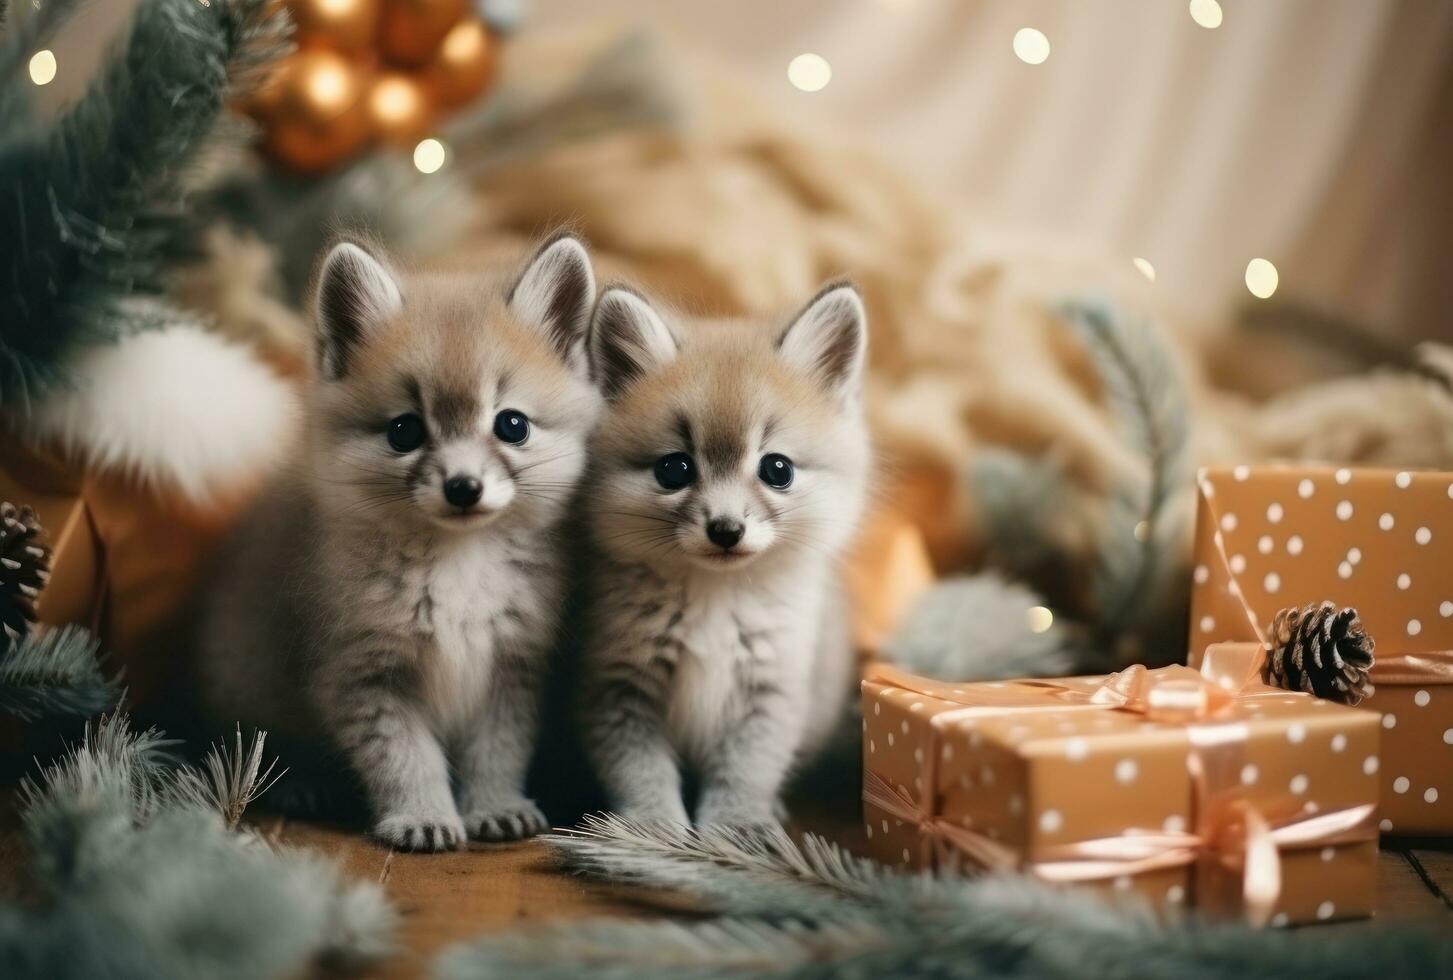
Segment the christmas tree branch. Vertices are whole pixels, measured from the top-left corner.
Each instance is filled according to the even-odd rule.
[[[107,61],[88,91],[48,130],[35,123],[9,127],[0,142],[0,278],[8,313],[0,319],[0,404],[22,403],[59,377],[59,362],[74,344],[110,338],[133,326],[115,304],[131,292],[156,290],[182,236],[186,176],[216,128],[239,79],[276,51],[284,22],[267,0],[142,0],[125,43]],[[66,12],[57,8],[40,17],[50,26]]]
[[[32,721],[45,716],[85,718],[114,707],[120,699],[120,688],[103,674],[98,656],[99,644],[88,632],[78,627],[69,626],[25,635],[0,653],[0,712],[11,714],[23,721]]]
[[[1166,563],[1164,551],[1173,534],[1163,526],[1165,511],[1175,492],[1186,484],[1188,415],[1177,371],[1167,351],[1148,324],[1127,319],[1105,304],[1077,301],[1064,306],[1064,315],[1084,335],[1099,372],[1109,405],[1123,427],[1126,440],[1146,461],[1146,474],[1128,474],[1112,487],[1101,529],[1092,584],[1101,639],[1106,642],[1142,623],[1152,605],[1155,577]]]
[[[1161,610],[1161,581],[1179,537],[1169,515],[1178,490],[1187,485],[1188,413],[1174,363],[1150,325],[1128,318],[1107,304],[1079,299],[1061,307],[1067,323],[1080,334],[1094,363],[1108,408],[1118,422],[1128,447],[1144,462],[1144,469],[1117,475],[1094,511],[1094,547],[1087,564],[1088,592],[1085,617],[1088,636],[1080,653],[1097,657],[1082,669],[1108,669],[1150,627]],[[1006,450],[980,453],[974,480],[995,551],[1019,574],[1051,573],[1064,567],[1062,539],[1072,532],[1065,522],[1088,523],[1087,504],[1068,492],[1061,469],[1053,460],[1033,460]],[[1011,636],[1020,623],[1006,623],[997,631]]]

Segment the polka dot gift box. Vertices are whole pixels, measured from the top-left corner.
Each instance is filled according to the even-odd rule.
[[[1297,467],[1209,468],[1198,475],[1199,502],[1194,559],[1189,661],[1195,667],[1208,643],[1223,641],[1269,641],[1278,611],[1323,602],[1354,608],[1374,647],[1375,660],[1369,678],[1376,691],[1361,704],[1382,714],[1380,826],[1384,833],[1420,835],[1453,834],[1453,576],[1448,572],[1453,535],[1453,473]]]
[[[1370,915],[1375,883],[1379,720],[1377,714],[1268,686],[1259,680],[1260,645],[1238,642],[1213,647],[1201,668],[1135,666],[1109,676],[961,684],[934,681],[875,664],[862,686],[865,830],[872,855],[896,867],[1018,870],[1068,885],[1139,894],[1166,909],[1194,908],[1203,913],[1279,926]]]

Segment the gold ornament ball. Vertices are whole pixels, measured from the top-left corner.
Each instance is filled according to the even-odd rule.
[[[495,42],[482,22],[472,18],[456,24],[443,39],[437,56],[426,71],[430,87],[441,105],[448,107],[460,106],[470,101],[484,91],[494,74],[497,60]]]
[[[301,48],[323,47],[346,52],[366,51],[373,47],[378,30],[381,0],[285,0],[296,27],[296,38]]]
[[[386,60],[402,67],[420,67],[431,61],[451,28],[465,16],[469,0],[384,0],[379,46]]]
[[[434,119],[433,107],[427,91],[415,76],[397,72],[386,72],[379,75],[372,84],[366,98],[366,106],[371,130],[376,137],[392,143],[411,145],[427,134]]]
[[[267,107],[262,117],[269,152],[296,170],[315,171],[327,168],[355,153],[369,138],[369,122],[364,103],[366,78],[347,58],[327,50],[305,50],[288,57],[268,86]]]

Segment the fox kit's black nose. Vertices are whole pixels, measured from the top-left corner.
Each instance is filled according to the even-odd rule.
[[[463,508],[471,507],[479,501],[482,495],[482,484],[480,480],[469,476],[454,476],[444,480],[443,491],[446,501],[451,505]]]
[[[729,549],[733,547],[742,539],[744,532],[744,526],[740,521],[719,518],[708,521],[707,526],[707,535],[710,541],[724,549]]]

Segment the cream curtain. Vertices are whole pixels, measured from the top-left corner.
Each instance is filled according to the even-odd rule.
[[[542,33],[605,16],[667,30],[722,62],[797,112],[842,127],[926,183],[965,198],[985,217],[1149,259],[1157,273],[1157,291],[1201,322],[1220,322],[1233,305],[1249,299],[1242,281],[1249,258],[1268,257],[1281,272],[1281,294],[1361,320],[1398,340],[1453,336],[1453,287],[1445,270],[1453,244],[1453,72],[1453,5],[1443,0],[1221,0],[1225,21],[1216,31],[1195,25],[1183,0],[742,0],[729,2],[532,0],[529,30]],[[792,57],[808,50],[826,57],[834,69],[831,84],[818,94],[799,93],[788,84],[785,68]],[[1011,52],[1013,34],[1028,25],[1046,33],[1052,53],[1042,66],[1025,65]]]

